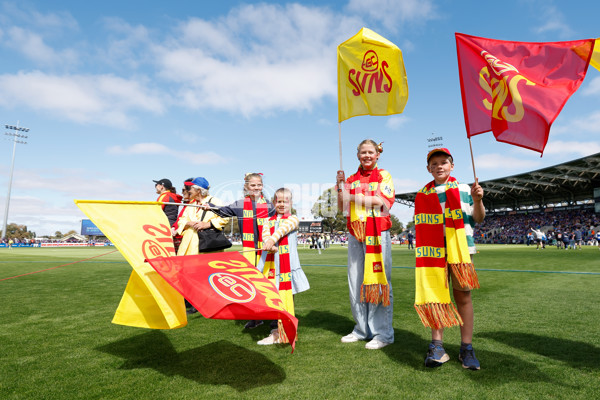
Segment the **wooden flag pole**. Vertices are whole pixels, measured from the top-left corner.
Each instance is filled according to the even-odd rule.
[[[341,126],[341,122],[338,123],[339,143],[339,148],[340,166],[340,170],[343,170],[342,159],[342,145]]]
[[[475,169],[474,159],[472,147],[471,140],[470,136],[468,139],[469,143],[471,157],[472,163],[473,172],[474,176],[474,181],[477,182],[477,177]]]
[[[339,148],[340,168],[341,171],[343,171],[342,154],[342,145],[341,126],[341,122],[339,122],[338,125]],[[343,190],[343,184],[341,181],[338,187],[338,192],[342,190]]]

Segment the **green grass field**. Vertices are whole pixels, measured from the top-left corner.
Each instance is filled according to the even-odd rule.
[[[430,337],[414,310],[414,253],[403,247],[393,248],[393,279],[395,343],[381,350],[365,350],[363,342],[342,345],[339,339],[353,328],[348,298],[345,249],[335,246],[318,255],[315,250],[301,249],[301,258],[312,289],[296,296],[296,313],[299,320],[299,337],[294,355],[289,346],[259,346],[255,343],[270,332],[266,324],[250,332],[243,329],[244,321],[209,320],[195,314],[185,328],[173,330],[149,330],[115,325],[110,323],[132,269],[118,252],[69,265],[63,265],[107,253],[111,248],[73,249],[31,248],[0,249],[0,279],[60,266],[64,266],[0,281],[0,399],[301,399],[455,399],[599,399],[600,371],[600,250],[588,247],[580,251],[548,249],[537,251],[531,246],[480,246],[475,261],[482,289],[474,291],[475,321],[474,348],[483,368],[479,371],[464,370],[457,359],[460,337],[458,328],[447,329],[444,344],[452,359],[439,369],[425,369],[423,360]]]

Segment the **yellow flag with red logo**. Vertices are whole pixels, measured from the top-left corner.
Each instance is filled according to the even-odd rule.
[[[159,204],[155,202],[94,201],[84,200],[75,200],[76,205],[81,209],[119,250],[133,268],[130,278],[112,322],[116,324],[153,329],[171,329],[185,326],[187,322],[183,297],[154,270],[145,260],[154,258],[175,256],[169,223]]]
[[[599,38],[595,40],[594,48],[590,62],[592,66],[600,71],[600,38]]]
[[[396,45],[369,29],[363,27],[358,33],[338,46],[337,56],[338,76],[338,120],[341,122],[352,117],[362,115],[389,115],[402,113],[407,102],[408,96],[408,85],[401,51]]]

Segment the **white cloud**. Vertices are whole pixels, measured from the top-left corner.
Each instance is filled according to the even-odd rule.
[[[208,152],[196,153],[188,151],[181,151],[172,149],[158,143],[138,143],[128,147],[114,146],[107,148],[107,153],[115,155],[155,155],[170,156],[179,160],[183,160],[196,165],[206,165],[217,164],[226,162],[226,158],[214,152]]]
[[[517,157],[511,157],[503,154],[491,153],[486,154],[482,154],[475,156],[475,167],[478,169],[491,169],[504,171],[509,170],[522,170],[534,168],[539,165],[539,161],[529,160],[525,158]]]
[[[364,25],[363,18],[375,18],[381,13],[390,21],[423,21],[433,18],[435,11],[432,1],[405,0],[398,2],[387,0],[377,4],[379,13],[370,15],[365,5],[351,0],[345,13],[337,13],[328,8],[291,3],[284,5],[260,3],[238,6],[222,17],[211,20],[196,18],[174,23],[172,34],[157,39],[158,31],[144,25],[131,25],[119,18],[105,18],[101,20],[107,31],[106,44],[89,46],[84,37],[71,48],[61,49],[52,46],[51,39],[69,30],[78,30],[77,22],[67,13],[44,14],[19,6],[3,4],[7,14],[0,17],[0,26],[5,43],[11,43],[31,59],[52,67],[95,62],[94,71],[144,69],[147,79],[119,77],[116,73],[59,75],[48,72],[28,71],[0,76],[0,86],[3,95],[0,104],[9,107],[25,106],[80,123],[90,123],[131,128],[135,125],[133,112],[163,113],[167,104],[197,110],[217,110],[245,116],[270,115],[279,111],[310,111],[327,97],[334,98],[337,92],[335,50],[338,44],[347,39]],[[393,130],[402,124],[402,120],[393,120],[388,124]],[[39,27],[24,24],[28,17],[39,22]],[[94,54],[85,54],[84,49],[96,49]],[[150,88],[150,79],[155,88],[161,88],[161,93]]]
[[[581,130],[585,132],[600,133],[600,111],[597,111],[589,115],[581,118],[574,122],[575,128]]]
[[[50,204],[45,197],[23,196],[13,196],[11,198],[8,221],[8,224],[15,223],[19,225],[25,225],[29,231],[35,232],[37,236],[52,235],[57,231],[66,232],[73,230],[79,231],[80,225],[80,220],[86,218],[84,214],[78,210],[76,206],[73,202],[57,205]],[[44,213],[39,211],[44,209]],[[5,199],[1,199],[3,203]]]
[[[211,22],[194,18],[181,24],[173,37],[162,45],[155,47],[161,76],[168,80],[179,84],[178,98],[181,105],[194,109],[208,108],[240,113],[247,117],[282,110],[310,110],[322,97],[336,95],[336,77],[335,48],[357,25],[355,19],[333,14],[325,9],[292,4],[286,6],[260,4],[244,6],[233,10],[225,17]]]
[[[585,116],[581,116],[577,119],[553,128],[552,126],[551,133],[559,134],[564,137],[566,135],[573,137],[574,136],[582,136],[589,137],[589,133],[600,133],[600,111],[597,111]]]
[[[40,65],[47,66],[69,66],[79,61],[79,55],[72,47],[61,50],[55,49],[47,43],[62,37],[66,34],[70,34],[69,43],[73,43],[72,33],[79,30],[77,22],[69,13],[63,12],[43,14],[29,6],[20,4],[4,2],[0,6],[2,10],[0,14],[0,25],[3,29],[3,35],[0,35],[3,44],[21,54],[30,60]]]
[[[136,186],[116,179],[99,177],[95,173],[75,168],[62,169],[54,168],[48,168],[43,170],[20,168],[15,171],[8,219],[8,223],[15,223],[26,226],[38,235],[52,235],[57,231],[66,232],[73,229],[78,231],[80,227],[80,220],[87,218],[76,206],[73,199],[128,200],[137,201],[154,200],[153,187],[149,181],[147,188]],[[0,204],[5,204],[5,197],[0,197]]]
[[[420,23],[437,18],[436,8],[433,1],[427,0],[350,0],[348,4],[348,10],[361,15],[368,15],[372,20],[379,21],[388,29],[395,31],[401,26],[407,23]]]
[[[550,141],[544,151],[544,155],[551,155],[555,154],[558,155],[572,154],[581,157],[587,156],[593,154],[600,152],[600,143],[596,142],[561,141]],[[598,113],[599,121],[600,119],[600,113]],[[596,129],[600,131],[600,127]]]
[[[150,32],[149,29],[142,25],[132,26],[125,21],[119,18],[105,18],[103,21],[109,37],[107,48],[99,51],[98,57],[108,64],[117,68],[121,68],[136,69],[152,63],[152,52],[147,50],[151,44]]]
[[[326,118],[319,118],[317,121],[318,124],[321,125],[327,126],[331,126],[335,125],[336,121],[335,118],[328,119]]]
[[[204,140],[202,138],[195,134],[193,133],[176,131],[171,134],[176,137],[181,141],[188,144],[195,144]]]
[[[406,227],[408,223],[412,221],[414,216],[414,207],[410,207],[402,204],[395,203],[390,212],[392,214],[396,216],[399,220],[399,221],[403,223],[404,227]]]
[[[145,87],[142,82],[135,81],[109,75],[52,75],[36,71],[26,73],[22,72],[15,75],[4,74],[0,76],[0,87],[2,91],[0,98],[0,105],[7,107],[29,106],[34,109],[57,114],[67,119],[82,123],[91,123],[129,128],[134,124],[128,113],[134,111],[144,111],[160,114],[165,110],[162,98],[152,90]]]
[[[587,82],[586,86],[582,92],[585,95],[600,95],[600,77],[594,77],[591,81]],[[589,72],[594,68],[590,66],[588,72]]]
[[[399,116],[395,115],[397,116],[392,116],[386,119],[386,127],[392,130],[397,130],[408,123],[410,120],[410,118],[403,116]]]
[[[551,32],[549,33],[557,32],[559,36],[566,39],[572,37],[573,31],[568,24],[564,22],[564,16],[562,12],[557,9],[554,5],[540,2],[537,8],[537,12],[541,21],[543,21],[543,24],[535,28],[534,27],[534,32],[541,34]]]
[[[48,31],[78,30],[79,26],[77,22],[69,12],[63,12],[41,13],[22,2],[17,4],[16,2],[2,2],[1,6],[2,10],[0,14],[0,22],[3,24],[14,24],[27,25]]]
[[[74,64],[77,60],[78,56],[74,50],[70,49],[66,49],[62,51],[56,51],[45,43],[42,35],[17,27],[12,27],[6,31],[5,36],[6,45],[18,51],[31,60],[39,64],[52,65]]]

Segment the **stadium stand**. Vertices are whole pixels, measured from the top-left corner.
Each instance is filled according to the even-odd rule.
[[[485,222],[478,226],[475,231],[477,243],[526,243],[530,228],[539,228],[545,233],[550,245],[556,238],[557,233],[570,235],[581,234],[583,242],[590,243],[594,232],[600,230],[600,199],[597,194],[600,190],[600,152],[592,155],[557,165],[521,174],[480,182],[485,192],[484,203],[487,213]],[[396,202],[413,207],[416,192],[396,194]]]

